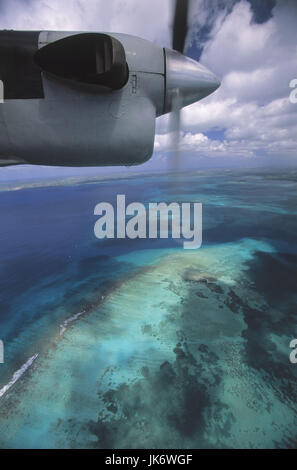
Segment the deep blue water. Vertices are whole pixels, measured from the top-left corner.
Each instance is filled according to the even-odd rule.
[[[245,311],[245,319],[249,327],[245,333],[247,344],[246,353],[250,367],[265,369],[268,363],[276,375],[280,363],[272,364],[265,355],[263,331],[269,329],[275,334],[297,337],[296,315],[297,257],[296,233],[297,229],[297,217],[296,172],[223,171],[218,173],[185,174],[180,179],[176,191],[173,180],[166,176],[139,176],[134,178],[40,188],[30,188],[0,192],[0,218],[1,222],[0,239],[0,336],[5,346],[5,363],[0,365],[0,389],[9,381],[13,373],[31,356],[47,345],[47,339],[64,320],[83,309],[91,309],[94,302],[120,281],[154,261],[157,253],[175,248],[181,250],[181,246],[172,240],[97,240],[93,232],[96,219],[93,208],[101,201],[115,203],[117,194],[125,194],[128,202],[203,202],[203,247],[221,246],[228,243],[237,244],[246,239],[267,243],[271,248],[271,252],[259,250],[246,265],[247,277],[254,285],[257,292],[271,307],[279,309],[282,314],[272,326],[268,316],[264,313],[261,321]],[[287,373],[296,376],[291,366]],[[147,250],[147,257],[143,256],[143,250]]]
[[[100,202],[111,202],[116,208],[116,194],[126,194],[127,204],[136,201],[146,203],[152,187],[150,178],[143,178],[70,186],[60,186],[0,192],[0,214],[1,219],[0,248],[1,269],[0,280],[1,309],[0,318],[0,336],[6,346],[6,360],[0,371],[0,383],[4,384],[12,370],[24,362],[24,350],[35,351],[34,338],[28,338],[11,351],[9,345],[31,324],[35,324],[39,341],[48,335],[49,329],[61,323],[69,314],[85,307],[88,303],[87,298],[94,288],[99,292],[101,286],[103,292],[110,285],[127,273],[135,270],[135,266],[115,261],[116,256],[144,249],[159,249],[178,246],[171,240],[128,240],[97,240],[94,235],[94,225],[98,217],[94,216],[95,205]],[[161,178],[160,195],[170,185],[166,177],[164,186]],[[63,313],[59,310],[63,305]]]
[[[7,367],[11,373],[9,350],[9,344],[26,325],[42,316],[46,335],[48,326],[62,318],[54,313],[63,304],[64,312],[71,312],[83,307],[85,300],[93,285],[105,287],[136,267],[127,263],[119,263],[114,260],[116,256],[144,250],[179,248],[175,240],[128,240],[96,240],[93,230],[95,221],[94,208],[98,202],[111,202],[116,208],[116,194],[126,194],[126,204],[136,201],[144,203],[161,201],[203,202],[203,245],[236,242],[243,238],[266,240],[279,252],[296,254],[296,182],[292,171],[279,175],[275,173],[235,171],[197,175],[188,174],[178,181],[178,195],[175,189],[175,181],[166,176],[141,177],[70,186],[59,186],[0,192],[0,215],[1,219],[0,246],[1,271],[0,278],[1,313],[0,320],[0,337],[8,346],[6,350],[7,360],[1,371],[1,376]],[[24,360],[20,356],[18,364]]]

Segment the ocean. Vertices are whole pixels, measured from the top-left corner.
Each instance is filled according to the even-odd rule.
[[[296,311],[297,285],[297,217],[296,170],[258,170],[224,170],[184,173],[177,180],[171,175],[146,174],[117,178],[53,181],[46,185],[13,183],[0,186],[0,337],[4,345],[4,363],[0,365],[0,448],[287,448],[296,447],[297,365],[290,362],[290,341],[297,337]],[[125,194],[128,202],[199,202],[203,204],[203,244],[199,250],[184,250],[180,241],[170,239],[117,239],[99,240],[94,235],[94,207],[100,202],[111,202],[115,207],[117,194]]]

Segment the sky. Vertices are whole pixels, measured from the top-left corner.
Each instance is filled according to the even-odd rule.
[[[181,158],[183,168],[201,168],[232,167],[240,168],[263,166],[273,167],[286,166],[297,166],[297,105],[290,102],[290,82],[297,77],[297,0],[192,0],[189,18],[190,30],[187,40],[187,54],[212,70],[221,80],[221,87],[212,95],[182,111]],[[0,0],[0,29],[34,29],[110,31],[134,34],[153,41],[162,46],[170,47],[172,18],[174,0],[81,0],[4,0]],[[126,172],[169,169],[172,156],[172,140],[169,133],[168,115],[158,118],[154,154],[150,161]],[[26,178],[30,175],[38,177],[105,173],[107,169],[54,169],[26,166],[0,168],[0,179]]]

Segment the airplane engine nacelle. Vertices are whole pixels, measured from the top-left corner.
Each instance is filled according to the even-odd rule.
[[[161,114],[164,98],[164,60],[163,49],[147,41],[125,35],[114,35],[93,33],[29,32],[13,32],[8,31],[0,33],[0,51],[4,51],[7,58],[6,67],[0,66],[0,78],[4,83],[4,103],[0,105],[0,156],[2,148],[7,157],[8,150],[13,163],[26,163],[69,166],[124,165],[139,164],[149,159],[153,151],[156,116]],[[12,63],[9,49],[16,51],[14,63]]]
[[[207,95],[219,85],[215,76],[196,62],[176,52],[160,47],[149,41],[129,35],[116,33],[1,31],[0,36],[0,79],[4,84],[4,103],[0,104],[0,165],[23,163],[68,166],[96,166],[133,165],[142,163],[149,159],[153,152],[155,132],[155,118],[177,107],[183,107]]]

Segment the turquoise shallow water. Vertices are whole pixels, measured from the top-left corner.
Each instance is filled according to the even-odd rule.
[[[178,201],[203,201],[204,239],[202,248],[194,252],[184,251],[172,241],[97,242],[92,233],[92,209],[102,196],[100,183],[71,187],[36,189],[3,193],[13,208],[16,201],[27,199],[28,212],[35,221],[34,237],[27,226],[21,239],[15,234],[12,244],[13,223],[5,225],[7,236],[2,235],[8,278],[2,280],[4,312],[0,323],[5,341],[7,360],[3,366],[0,388],[6,385],[17,370],[32,357],[32,364],[0,399],[0,446],[12,448],[155,448],[296,447],[296,366],[289,362],[289,343],[296,335],[296,180],[291,172],[282,174],[224,173],[185,175]],[[120,188],[113,182],[105,183],[104,196],[112,200],[114,194],[126,191],[131,201],[141,197],[142,201],[175,200],[169,178],[138,178],[121,182]],[[47,217],[41,215],[45,206],[53,204],[53,198],[60,209],[48,211]],[[32,252],[37,260],[26,266],[18,264],[18,259],[30,259]],[[25,290],[22,284],[22,274],[27,274]],[[17,299],[11,293],[19,290]],[[11,242],[14,252],[8,250]]]

